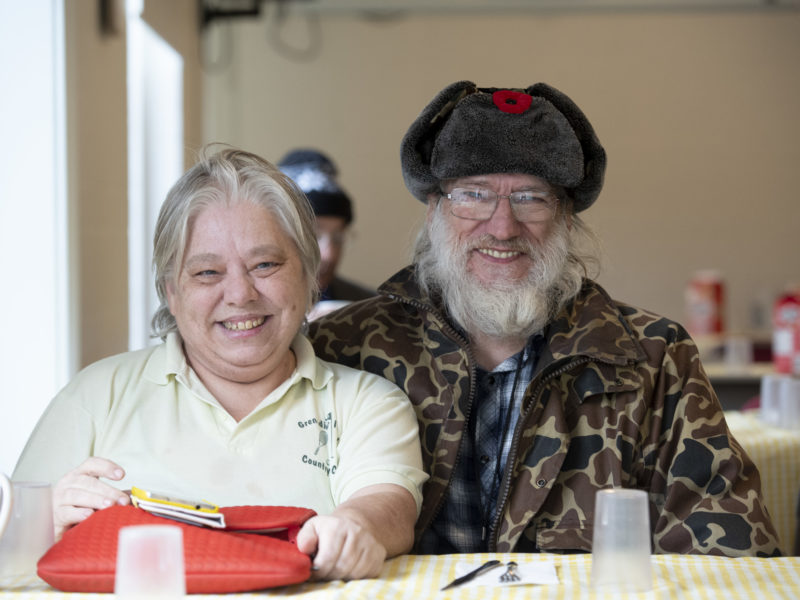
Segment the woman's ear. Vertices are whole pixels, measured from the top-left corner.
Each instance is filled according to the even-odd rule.
[[[164,289],[167,306],[170,311],[170,313],[174,315],[173,306],[175,295],[175,286],[173,278],[167,278],[164,284]]]

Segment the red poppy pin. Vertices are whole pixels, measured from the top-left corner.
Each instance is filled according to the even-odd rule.
[[[492,98],[495,105],[502,111],[507,113],[518,114],[524,113],[530,106],[532,102],[532,96],[519,91],[511,90],[498,90],[493,93]]]

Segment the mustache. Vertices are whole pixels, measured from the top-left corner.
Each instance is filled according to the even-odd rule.
[[[476,240],[471,240],[464,243],[466,250],[476,250],[480,248],[491,248],[514,252],[518,252],[532,256],[534,256],[540,251],[539,247],[530,241],[522,238],[517,237],[506,240],[500,240],[490,234],[484,234]]]

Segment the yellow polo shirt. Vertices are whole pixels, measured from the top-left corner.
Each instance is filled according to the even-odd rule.
[[[408,490],[421,507],[421,487],[427,476],[422,469],[417,420],[409,401],[400,389],[381,377],[317,359],[308,340],[300,334],[291,343],[298,362],[293,375],[265,398],[252,413],[237,423],[216,401],[186,362],[179,334],[172,334],[160,345],[103,359],[85,368],[52,401],[32,433],[17,465],[12,479],[55,482],[91,455],[111,459],[127,471],[123,481],[109,483],[123,490],[132,486],[189,499],[203,499],[222,506],[250,504],[304,506],[325,515],[363,486],[391,482]]]

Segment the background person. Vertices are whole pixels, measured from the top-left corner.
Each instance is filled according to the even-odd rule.
[[[205,498],[223,506],[253,504],[292,505],[312,508],[320,514],[305,523],[297,539],[298,549],[311,555],[320,578],[358,578],[378,575],[385,558],[410,550],[423,482],[416,419],[405,395],[385,379],[318,360],[300,329],[316,294],[316,275],[319,258],[311,212],[301,192],[276,168],[251,153],[226,149],[200,160],[172,187],[159,215],[154,242],[156,285],[161,304],[152,322],[163,344],[107,358],[85,368],[57,395],[39,421],[14,471],[15,480],[45,480],[54,483],[54,520],[59,533],[103,507],[130,502],[123,490],[134,486],[178,497]]]
[[[321,294],[320,303],[310,317],[314,318],[329,311],[329,307],[341,306],[341,301],[352,301],[364,299],[375,295],[376,291],[338,275],[337,271],[353,219],[353,211],[351,199],[338,183],[338,169],[330,158],[322,152],[312,149],[297,149],[289,152],[278,163],[279,168],[294,181],[307,197],[315,214],[315,226],[321,257],[317,278]]]
[[[596,201],[603,184],[607,156],[587,118],[568,96],[542,82],[523,89],[482,88],[463,80],[442,89],[412,124],[401,144],[402,171],[409,191],[427,206],[427,219],[415,244],[414,263],[379,286],[380,296],[347,306],[311,324],[310,335],[319,355],[382,375],[405,390],[417,410],[425,467],[430,474],[416,531],[416,553],[502,551],[591,551],[596,491],[619,486],[647,491],[654,552],[769,556],[779,554],[777,536],[761,497],[759,473],[727,428],[719,402],[701,366],[695,344],[680,324],[613,299],[592,278],[599,254],[596,238],[578,214]]]

